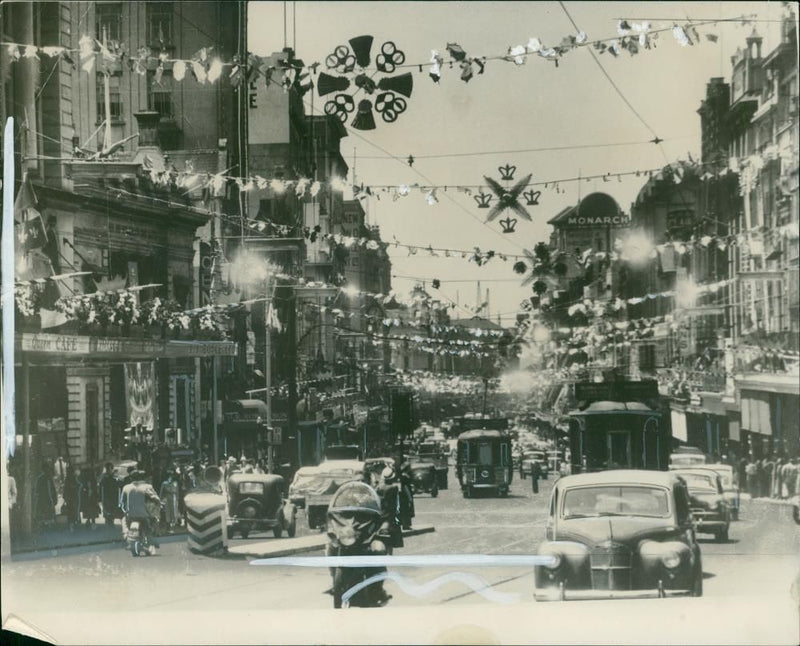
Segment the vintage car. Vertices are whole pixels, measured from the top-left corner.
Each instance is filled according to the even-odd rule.
[[[539,464],[540,478],[549,478],[549,465],[544,451],[536,450],[524,452],[521,457],[520,464],[520,475],[523,479],[532,475],[534,462]]]
[[[707,461],[705,454],[697,448],[687,446],[682,448],[669,455],[669,468],[686,468],[705,464]]]
[[[411,457],[409,459],[409,468],[412,481],[413,492],[415,495],[419,493],[430,493],[431,497],[437,497],[439,492],[439,488],[436,468],[434,463],[426,459]]]
[[[669,472],[637,470],[612,470],[600,472],[566,476],[557,480],[551,494],[549,514],[546,525],[546,541],[539,546],[538,554],[551,560],[535,567],[536,600],[549,600],[682,596],[702,596],[703,577],[700,548],[696,541],[687,487],[682,479]]]
[[[304,466],[297,470],[291,483],[289,489],[289,499],[297,508],[301,509],[305,508],[305,500],[307,491],[315,489],[319,483],[319,468],[316,466]]]
[[[717,541],[724,542],[728,540],[730,521],[730,511],[726,502],[722,483],[717,473],[711,469],[698,467],[680,469],[674,469],[670,472],[682,477],[686,482],[691,500],[691,508],[698,533],[711,534],[715,535]]]
[[[431,463],[435,468],[438,489],[448,489],[449,456],[447,444],[434,441],[420,443],[416,450],[414,460]]]
[[[352,481],[366,481],[365,462],[354,460],[326,460],[319,465],[313,486],[307,489],[305,495],[305,506],[309,529],[324,529],[328,507],[335,493],[342,484]]]
[[[282,476],[271,474],[253,474],[235,473],[227,479],[228,517],[227,532],[230,539],[239,531],[244,539],[253,531],[271,529],[276,538],[280,538],[284,530],[289,537],[294,537],[296,530],[296,510],[294,505],[282,497],[285,481]]]
[[[368,483],[374,488],[380,484],[381,480],[381,475],[384,469],[388,466],[394,468],[395,460],[390,457],[376,457],[366,459],[364,468],[368,479]]]
[[[740,487],[737,480],[733,466],[725,464],[706,464],[702,467],[713,470],[719,475],[723,489],[724,497],[730,511],[732,520],[738,520],[740,507]]]

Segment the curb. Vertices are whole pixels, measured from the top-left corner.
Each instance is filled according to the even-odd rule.
[[[264,551],[264,548],[259,548],[259,542],[250,545],[234,546],[225,553],[224,558],[238,559],[249,558],[275,558],[322,550],[327,543],[327,537],[324,533],[317,536],[302,537],[298,539],[286,539],[289,540],[300,541],[311,538],[318,539],[313,541],[306,541],[306,544],[300,544],[288,545],[284,548],[277,547]],[[426,525],[401,532],[404,538],[435,532],[435,526]],[[271,548],[279,544],[268,541],[267,545]]]
[[[13,558],[19,556],[31,555],[45,553],[51,553],[55,556],[62,551],[84,547],[101,546],[106,545],[110,546],[115,545],[120,545],[126,543],[122,537],[109,540],[97,540],[43,547],[26,548],[17,550],[12,548],[10,556]],[[168,534],[157,537],[158,541],[164,543],[169,543],[173,542],[177,539],[186,540],[187,533],[180,533]]]

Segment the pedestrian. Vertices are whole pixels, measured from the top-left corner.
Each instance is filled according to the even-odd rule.
[[[798,459],[795,457],[791,459],[788,459],[784,466],[783,485],[784,498],[792,498],[797,492],[796,485],[798,466]]]
[[[745,469],[746,473],[747,490],[752,498],[756,498],[758,494],[758,466],[755,460],[751,459],[747,464]]]
[[[738,485],[743,489],[747,487],[747,476],[746,469],[748,461],[743,455],[738,463]]]
[[[52,524],[55,519],[55,508],[58,501],[58,496],[51,471],[50,465],[43,463],[40,467],[40,472],[34,481],[33,492],[33,505],[34,517],[39,526]]]
[[[782,469],[785,463],[783,456],[779,456],[775,459],[775,463],[772,478],[770,485],[769,497],[777,499],[781,497],[782,481]]]
[[[135,473],[136,467],[132,466],[128,466],[126,470],[126,475],[123,479],[121,484],[121,488],[122,488],[134,480],[133,479]]]
[[[102,506],[103,516],[107,525],[113,525],[116,519],[120,514],[119,505],[120,483],[116,476],[111,462],[107,462],[104,467],[104,471],[98,483],[99,498]]]
[[[96,519],[100,514],[99,500],[95,483],[95,478],[90,467],[83,471],[76,469],[76,474],[81,488],[80,503],[80,511],[86,526],[90,526],[94,529]]]
[[[66,515],[70,531],[74,531],[77,526],[80,525],[81,499],[82,492],[79,477],[80,471],[68,465],[64,482],[63,494],[64,502],[62,509],[62,513]]]
[[[9,508],[10,514],[13,514],[17,503],[18,493],[17,491],[16,480],[10,473],[8,476],[8,496]]]
[[[532,462],[532,470],[531,474],[532,486],[532,491],[535,495],[539,493],[539,479],[541,475],[541,469],[538,461],[534,460]]]
[[[763,459],[760,482],[760,493],[761,497],[769,497],[771,490],[772,477],[775,465],[771,455]]]
[[[63,490],[66,474],[68,464],[60,454],[54,462],[53,467],[54,480],[57,496],[63,496]]]
[[[159,496],[164,505],[165,518],[169,533],[173,532],[180,518],[179,499],[179,488],[178,473],[174,470],[162,484],[160,489]]]
[[[395,469],[388,465],[381,473],[381,481],[375,489],[381,500],[382,520],[388,535],[387,542],[391,548],[403,547],[404,543],[402,534],[401,519],[401,487]]]

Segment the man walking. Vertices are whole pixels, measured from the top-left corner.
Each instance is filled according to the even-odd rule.
[[[539,480],[541,473],[541,469],[538,461],[534,460],[532,462],[531,481],[532,479],[532,490],[533,494],[539,494]]]

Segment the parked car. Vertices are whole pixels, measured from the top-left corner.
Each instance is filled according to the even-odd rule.
[[[697,532],[715,535],[717,541],[724,542],[728,540],[730,521],[730,511],[726,502],[721,480],[716,472],[707,468],[693,467],[695,468],[675,469],[671,471],[686,481],[691,501],[691,508],[695,523]]]
[[[706,464],[707,460],[706,456],[699,448],[686,446],[679,449],[671,454],[669,460],[669,468],[684,468]]]
[[[724,497],[730,511],[731,519],[735,521],[739,519],[740,501],[740,487],[737,480],[733,466],[725,464],[707,464],[703,467],[713,470],[719,475],[723,489]]]
[[[539,546],[538,555],[552,558],[550,563],[535,566],[535,599],[548,600],[684,596],[701,596],[703,584],[701,552],[696,540],[688,490],[685,481],[671,472],[635,470],[611,470],[600,472],[565,476],[557,480],[551,493],[549,514],[546,525],[546,541]]]
[[[275,538],[280,538],[284,530],[289,537],[294,537],[296,530],[296,509],[292,503],[282,498],[285,482],[282,476],[271,474],[253,474],[235,473],[228,478],[227,485],[228,507],[228,522],[227,529],[228,537],[232,538],[238,530],[245,539],[252,531],[272,529]]]
[[[318,466],[316,485],[314,489],[307,491],[305,498],[306,512],[309,528],[313,529],[324,528],[329,504],[335,493],[342,484],[352,481],[366,481],[365,462],[353,460],[326,460]]]

